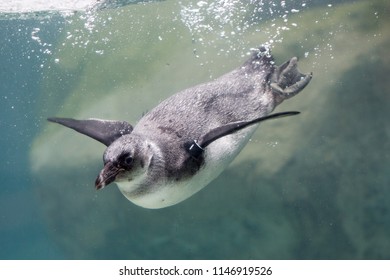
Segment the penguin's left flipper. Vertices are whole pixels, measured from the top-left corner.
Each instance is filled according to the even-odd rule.
[[[296,115],[300,113],[296,111],[286,111],[288,112],[283,112],[272,114],[267,116],[261,117],[248,121],[241,121],[227,124],[213,129],[204,135],[204,136],[197,140],[193,140],[187,143],[185,148],[189,154],[193,157],[198,158],[203,153],[205,148],[211,143],[216,140],[220,138],[233,133],[237,131],[245,128],[251,125],[267,120]]]
[[[48,118],[48,121],[60,124],[72,129],[80,133],[88,136],[108,146],[117,139],[126,134],[130,134],[133,129],[132,125],[124,121],[104,120],[97,119],[77,120],[69,118],[58,118],[54,117],[52,118]]]

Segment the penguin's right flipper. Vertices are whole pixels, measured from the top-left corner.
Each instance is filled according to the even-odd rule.
[[[192,157],[197,158],[203,153],[205,148],[211,143],[220,138],[233,133],[237,131],[245,128],[251,125],[267,120],[296,115],[300,113],[296,111],[289,111],[285,112],[281,112],[261,117],[248,121],[241,121],[227,124],[213,129],[204,135],[199,139],[190,141],[185,144],[185,147],[187,151]]]
[[[95,119],[81,120],[77,120],[69,118],[58,118],[54,117],[52,118],[48,118],[48,121],[60,124],[72,129],[80,133],[88,136],[108,146],[117,139],[126,134],[130,134],[133,130],[133,126],[128,123],[124,121],[105,120]]]

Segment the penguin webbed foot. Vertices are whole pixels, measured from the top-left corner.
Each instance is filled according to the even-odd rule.
[[[275,68],[275,70],[270,80],[270,86],[275,95],[279,95],[282,99],[282,100],[290,98],[294,96],[304,89],[309,83],[312,77],[312,73],[307,74],[303,74],[299,72],[298,67],[298,58],[294,57],[290,59],[290,60]]]

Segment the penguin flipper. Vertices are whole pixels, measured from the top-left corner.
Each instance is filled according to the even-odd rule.
[[[117,139],[122,136],[126,134],[130,134],[133,130],[133,126],[128,123],[124,121],[104,120],[97,119],[77,120],[69,118],[60,118],[54,117],[46,119],[51,122],[57,123],[72,129],[80,133],[90,137],[108,146]]]
[[[296,115],[300,113],[296,111],[288,111],[286,112],[282,112],[273,114],[266,116],[261,117],[248,121],[242,121],[231,123],[226,124],[211,130],[207,133],[200,139],[198,141],[194,140],[186,145],[186,148],[190,155],[194,157],[199,157],[203,153],[204,149],[211,143],[220,138],[233,133],[237,131],[245,128],[251,125],[267,120]]]

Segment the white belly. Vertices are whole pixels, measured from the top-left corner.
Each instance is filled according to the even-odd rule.
[[[182,180],[178,182],[170,182],[166,184],[158,186],[158,190],[141,196],[132,197],[127,194],[125,190],[128,189],[127,183],[117,183],[120,190],[130,201],[139,206],[146,208],[150,208],[154,209],[167,207],[178,203],[188,198],[206,186],[220,174],[238,154],[247,143],[258,126],[259,125],[253,125],[238,132],[221,138],[210,144],[205,151],[205,164],[195,175],[186,180]]]

